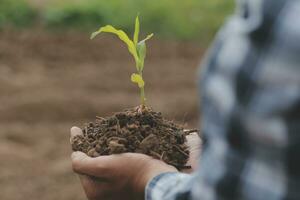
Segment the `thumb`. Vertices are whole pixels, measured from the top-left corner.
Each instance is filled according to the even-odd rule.
[[[77,127],[75,127],[75,126],[71,128],[70,131],[70,143],[72,144],[75,137],[78,136],[82,135],[83,137],[83,133],[81,129]]]

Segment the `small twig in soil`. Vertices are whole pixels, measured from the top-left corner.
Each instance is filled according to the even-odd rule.
[[[160,160],[164,160],[163,159],[165,153],[165,151],[163,151],[161,155]]]
[[[184,132],[187,136],[188,135],[195,132],[198,133],[199,133],[199,130],[197,129],[193,129],[189,130],[184,130]]]
[[[181,170],[186,169],[190,169],[193,167],[190,165],[184,165],[186,166],[179,165],[175,163],[171,162],[167,163],[171,165],[172,165],[178,169]]]
[[[191,169],[193,167],[189,165],[187,166],[181,166],[181,169]]]
[[[161,155],[153,151],[150,151],[150,152],[152,155],[153,156],[158,159],[162,158],[161,157]]]
[[[85,128],[85,134],[87,135],[88,134],[87,125]]]
[[[97,116],[96,117],[96,118],[101,120],[105,120],[105,118]]]
[[[174,146],[174,148],[187,157],[189,157],[189,155],[183,151],[177,146]]]

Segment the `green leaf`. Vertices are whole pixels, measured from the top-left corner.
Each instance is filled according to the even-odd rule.
[[[139,66],[138,64],[139,71],[143,71],[144,65],[144,59],[145,61],[147,51],[146,50],[146,41],[152,38],[154,34],[153,33],[149,35],[145,38],[145,39],[141,41],[137,44],[137,48],[139,59]]]
[[[152,33],[150,34],[146,37],[146,38],[141,41],[140,42],[140,43],[145,42],[153,37],[155,35]]]
[[[139,35],[140,29],[139,15],[138,17],[137,15],[135,23],[134,39],[134,45],[137,46],[138,42]]]
[[[143,71],[144,65],[144,61],[146,57],[146,45],[145,41],[142,41],[138,43],[137,48],[138,53],[139,57],[139,62],[140,60],[139,67],[140,69],[138,70]]]
[[[133,41],[129,39],[128,35],[124,32],[125,31],[115,29],[113,26],[109,25],[106,26],[102,27],[97,31],[93,33],[92,32],[91,39],[92,39],[96,37],[99,34],[103,32],[110,33],[112,33],[118,36],[127,46],[129,51],[133,56],[136,62],[140,61],[137,53],[136,48]]]
[[[139,88],[143,88],[145,85],[145,83],[141,75],[134,73],[131,75],[131,80],[133,83],[137,83]]]

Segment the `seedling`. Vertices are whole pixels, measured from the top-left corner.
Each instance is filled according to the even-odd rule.
[[[81,151],[92,157],[130,152],[135,153],[142,153],[164,161],[166,163],[181,169],[191,166],[186,166],[189,156],[189,149],[186,143],[186,133],[182,127],[162,117],[161,113],[153,111],[150,107],[146,107],[145,88],[145,83],[143,76],[144,63],[146,55],[146,41],[151,38],[153,34],[148,35],[145,39],[139,41],[139,37],[140,27],[139,18],[137,15],[135,22],[135,29],[132,41],[124,31],[115,29],[113,26],[109,25],[102,27],[91,35],[91,40],[99,34],[103,32],[112,33],[118,36],[127,46],[135,61],[137,72],[131,75],[131,81],[136,84],[140,90],[141,106],[126,110],[104,118],[97,118],[96,123],[87,123],[83,130],[83,136],[76,137],[72,142],[72,147],[73,151]]]
[[[140,90],[140,94],[141,102],[142,107],[145,107],[146,103],[145,90],[145,82],[143,78],[144,60],[145,62],[146,54],[146,41],[152,38],[153,34],[149,34],[146,38],[140,41],[139,40],[140,27],[139,16],[137,16],[135,22],[135,27],[133,39],[132,41],[128,36],[123,30],[119,30],[110,25],[107,25],[103,27],[99,28],[99,30],[91,34],[91,39],[95,38],[97,35],[103,32],[110,33],[117,35],[119,38],[121,40],[127,45],[129,53],[132,54],[133,57],[135,61],[137,73],[133,73],[131,76],[131,82],[136,83]]]

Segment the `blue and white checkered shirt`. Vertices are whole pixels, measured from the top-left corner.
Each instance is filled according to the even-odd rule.
[[[231,17],[219,34],[206,58],[201,75],[202,109],[203,114],[202,129],[203,135],[206,141],[200,161],[200,166],[198,171],[190,175],[179,173],[165,173],[154,178],[148,185],[146,189],[146,200],[233,200],[237,199],[254,200],[300,200],[300,0],[240,0],[235,15]]]

